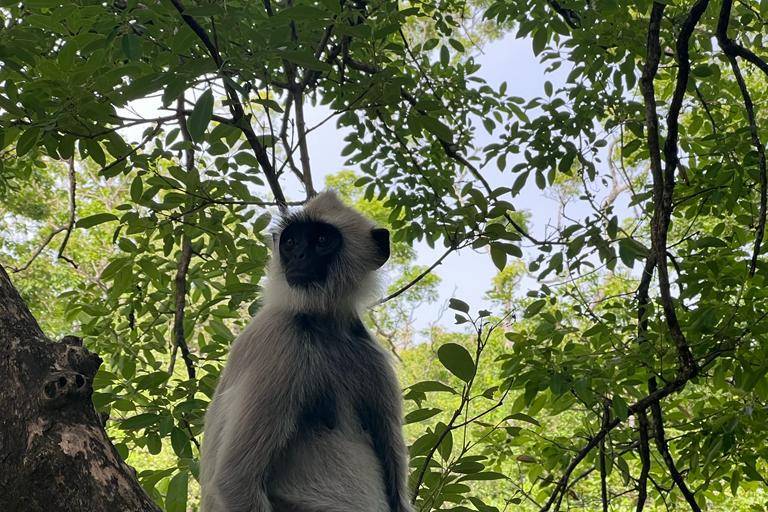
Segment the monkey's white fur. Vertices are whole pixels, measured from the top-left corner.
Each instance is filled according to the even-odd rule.
[[[342,252],[330,268],[326,287],[293,288],[285,281],[276,244],[269,272],[263,307],[235,341],[206,417],[200,476],[203,512],[411,512],[406,486],[407,454],[401,433],[402,410],[400,389],[387,354],[373,341],[358,319],[359,309],[376,289],[374,272],[383,262],[370,233],[375,224],[342,203],[334,193],[324,192],[309,202],[301,212],[289,216],[282,228],[295,219],[304,218],[333,225],[342,233]],[[310,418],[330,414],[333,427],[306,427],[302,420],[309,406]]]

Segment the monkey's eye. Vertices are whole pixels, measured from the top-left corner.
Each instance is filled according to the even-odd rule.
[[[283,242],[289,247],[293,247],[295,244],[294,238],[290,237]]]
[[[324,235],[320,235],[317,237],[317,241],[318,245],[324,246],[325,245],[328,243],[328,240],[326,236]]]

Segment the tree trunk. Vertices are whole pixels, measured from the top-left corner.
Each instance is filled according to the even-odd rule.
[[[134,470],[123,462],[109,439],[91,402],[93,378],[101,362],[101,358],[83,348],[81,340],[75,337],[66,337],[59,342],[52,342],[46,337],[11,282],[5,270],[0,266],[0,394],[0,510],[32,512],[40,511],[95,512],[160,511],[138,484]]]

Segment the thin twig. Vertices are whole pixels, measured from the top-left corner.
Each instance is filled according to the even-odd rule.
[[[25,270],[30,267],[35,260],[48,245],[51,241],[57,234],[62,232],[68,229],[64,226],[53,229],[42,243],[33,253],[24,265],[20,267],[9,267],[10,273],[16,273],[21,272]]]
[[[308,199],[317,194],[313,184],[310,162],[309,152],[306,137],[306,125],[304,117],[303,95],[303,91],[297,91],[294,97],[294,106],[296,118],[296,125],[299,149],[300,149],[300,159],[302,167],[302,172],[303,182]]]
[[[69,213],[68,222],[65,228],[65,235],[59,248],[57,257],[71,264],[76,269],[78,268],[77,264],[71,259],[64,255],[65,250],[76,222],[76,171],[73,157],[68,160],[68,176],[69,184],[68,188],[69,192]]]
[[[162,126],[162,122],[158,122],[154,129],[137,145],[125,154],[117,158],[105,166],[97,172],[98,175],[102,175],[114,167],[125,161],[129,157],[141,150],[160,130]]]
[[[459,248],[457,245],[451,245],[433,264],[418,275],[406,285],[380,300],[375,305],[377,306],[389,301],[404,293],[419,282],[433,271],[436,267],[440,265],[447,256]]]

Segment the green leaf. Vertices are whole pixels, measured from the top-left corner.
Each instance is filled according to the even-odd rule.
[[[189,474],[185,471],[176,474],[171,480],[169,484],[165,502],[166,508],[165,507],[166,512],[185,512],[187,508],[188,482]]]
[[[36,127],[31,127],[22,133],[17,140],[16,149],[17,156],[20,157],[26,155],[37,143],[41,134],[41,130]]]
[[[463,312],[464,313],[468,313],[470,309],[469,305],[465,302],[461,300],[455,298],[451,298],[448,305],[450,309]]]
[[[423,421],[436,415],[443,411],[438,408],[428,408],[426,409],[418,409],[409,413],[405,417],[405,424],[408,424]]]
[[[25,7],[37,9],[42,8],[52,8],[61,6],[61,0],[26,0],[24,3]]]
[[[155,455],[161,452],[162,446],[162,441],[159,435],[154,432],[149,432],[146,437],[146,443],[147,449],[149,453]]]
[[[648,251],[642,244],[631,238],[623,238],[619,240],[619,256],[623,263],[628,267],[633,267],[634,261],[637,260],[642,260],[647,257]]]
[[[486,481],[508,479],[509,477],[501,473],[490,471],[468,475],[463,476],[457,480],[458,482],[467,481]]]
[[[175,426],[171,432],[171,441],[172,447],[177,456],[184,458],[185,457],[191,457],[192,455],[190,440],[187,434],[182,430],[176,427]]]
[[[474,377],[476,369],[474,362],[470,354],[463,346],[453,343],[448,343],[441,346],[438,350],[438,358],[443,366],[456,376],[465,382],[469,382]]]
[[[75,54],[76,56],[77,47],[75,43],[69,40],[59,51],[57,59],[61,67],[65,69],[70,69],[74,62]]]
[[[452,134],[450,128],[439,120],[429,116],[419,116],[419,122],[425,129],[445,142],[451,142],[452,138]]]
[[[294,20],[321,20],[329,17],[329,13],[321,9],[306,5],[298,5],[296,6],[288,7],[280,12],[278,16],[288,18]]]
[[[138,60],[142,54],[142,40],[136,35],[131,33],[122,37],[121,44],[122,51],[129,60]]]
[[[121,430],[139,430],[155,424],[160,420],[159,415],[152,413],[143,413],[123,420],[119,423]]]
[[[450,54],[448,49],[444,44],[442,47],[441,45],[440,56],[440,64],[447,67],[450,61]]]
[[[451,387],[447,385],[437,381],[421,381],[409,387],[408,389],[418,392],[426,393],[427,392],[447,392],[455,394],[458,392]]]
[[[527,318],[534,316],[542,310],[546,303],[546,299],[538,299],[527,306],[524,312],[524,316]]]
[[[459,52],[465,52],[465,49],[462,43],[455,39],[451,38],[449,38],[449,44],[455,49]]]
[[[526,422],[537,426],[541,426],[539,422],[534,418],[526,414],[522,413],[515,413],[507,416],[505,419],[506,420],[512,419]]]
[[[76,224],[76,227],[79,228],[85,229],[104,223],[118,220],[118,217],[110,213],[99,213],[83,218],[79,219]]]
[[[136,379],[136,387],[138,390],[147,389],[155,389],[166,382],[170,377],[168,373],[164,371],[157,371],[146,375],[144,375]]]
[[[619,419],[624,420],[628,417],[629,413],[629,407],[626,401],[619,395],[615,395],[612,400],[612,407],[614,415]]]
[[[333,69],[330,65],[315,58],[311,52],[307,51],[302,51],[287,50],[280,52],[280,56],[288,61],[308,69],[323,72],[329,72]]]
[[[503,270],[506,266],[507,254],[503,247],[499,244],[493,243],[490,246],[490,252],[492,260],[495,265],[499,271]]]
[[[143,192],[143,182],[141,176],[136,176],[133,180],[130,186],[130,196],[133,202],[137,203],[140,202]]]
[[[96,163],[102,166],[106,165],[106,157],[103,150],[98,142],[92,139],[84,139],[79,142],[86,150],[89,157],[93,159]]]
[[[214,98],[211,90],[207,89],[198,99],[187,121],[188,130],[192,139],[197,142],[201,141],[213,114]]]
[[[741,478],[741,472],[738,470],[734,470],[731,475],[730,486],[731,492],[733,496],[736,496],[738,491]]]
[[[443,439],[438,447],[438,451],[443,460],[448,460],[452,452],[453,446],[453,439],[452,434],[449,429],[444,435]],[[439,424],[440,432],[444,432],[448,427],[442,424]]]
[[[542,25],[534,34],[532,43],[533,51],[535,55],[539,55],[544,49],[547,43],[549,37],[546,29]]]

